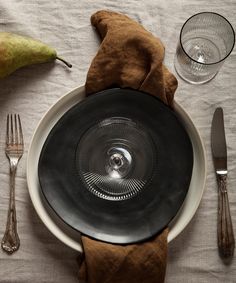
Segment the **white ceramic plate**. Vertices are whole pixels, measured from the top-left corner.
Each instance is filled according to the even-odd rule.
[[[29,149],[27,161],[27,179],[29,192],[31,199],[36,211],[43,222],[56,237],[70,247],[78,251],[82,252],[82,247],[80,241],[80,233],[66,225],[55,213],[49,206],[42,195],[38,178],[38,162],[41,150],[46,139],[51,129],[66,111],[85,97],[85,90],[83,86],[81,86],[68,93],[56,102],[48,111],[41,120],[33,135]],[[193,172],[189,190],[185,200],[179,212],[169,226],[170,230],[168,237],[168,242],[172,241],[176,236],[180,234],[190,221],[198,208],[204,190],[206,175],[206,160],[204,147],[202,141],[198,132],[190,118],[180,105],[175,102],[174,105],[174,109],[181,120],[189,135],[192,142],[194,154],[194,159]]]

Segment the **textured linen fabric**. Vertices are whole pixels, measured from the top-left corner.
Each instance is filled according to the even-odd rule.
[[[145,28],[160,38],[165,46],[165,65],[174,73],[173,61],[180,30],[185,20],[192,15],[201,11],[213,11],[224,15],[236,28],[236,20],[235,16],[236,2],[231,0],[215,0],[211,1],[203,0],[178,0],[174,1],[158,0],[144,1],[128,0],[124,1],[106,0],[88,1],[82,0],[78,1],[14,0],[0,0],[0,30],[31,36],[51,45],[57,49],[58,53],[73,64],[73,69],[67,69],[61,62],[32,66],[20,70],[0,82],[0,227],[0,235],[3,236],[6,220],[9,198],[9,165],[4,152],[6,113],[20,113],[24,129],[25,143],[25,153],[18,166],[16,185],[16,202],[18,221],[18,229],[21,240],[21,246],[18,252],[11,256],[7,255],[0,250],[0,283],[7,283],[71,283],[78,282],[78,253],[70,249],[56,239],[47,229],[37,216],[31,203],[27,189],[26,176],[26,162],[28,147],[34,131],[38,123],[47,110],[61,97],[66,93],[79,85],[84,84],[89,66],[99,47],[100,40],[90,23],[90,16],[98,10],[109,9],[126,14],[135,20],[139,21]],[[179,85],[175,95],[176,101],[180,103],[192,118],[201,135],[206,148],[208,174],[203,198],[196,214],[184,231],[174,240],[169,244],[168,261],[166,279],[166,283],[236,283],[236,264],[235,257],[230,265],[224,265],[218,255],[216,230],[217,226],[217,187],[212,161],[210,145],[210,128],[213,113],[216,107],[220,106],[224,107],[228,152],[228,188],[234,231],[236,236],[236,90],[236,51],[235,48],[222,67],[218,75],[209,83],[198,86],[191,85],[179,79]]]
[[[125,88],[128,87],[140,90],[159,97],[165,103],[171,107],[177,86],[177,81],[173,74],[169,72],[163,63],[164,57],[164,47],[160,39],[154,36],[146,30],[140,24],[123,14],[111,11],[101,10],[92,15],[91,20],[92,25],[96,28],[101,37],[102,42],[98,52],[92,62],[87,75],[85,87],[87,95],[99,91],[116,86]]]
[[[83,247],[85,252],[84,257],[79,270],[79,277],[82,282],[94,283],[98,283],[102,282],[107,283],[127,283],[131,282],[142,283],[162,283],[165,279],[167,254],[167,241],[168,229],[165,229],[161,234],[142,243],[136,244],[132,244],[123,246],[110,244],[99,241],[93,240],[86,236],[82,236]]]

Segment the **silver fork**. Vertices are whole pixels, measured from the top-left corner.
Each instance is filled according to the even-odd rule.
[[[9,160],[10,164],[10,197],[7,221],[5,233],[2,240],[1,245],[2,249],[7,253],[11,254],[19,249],[20,243],[19,237],[17,231],[17,224],[15,202],[15,178],[17,166],[19,161],[23,154],[24,148],[22,127],[19,115],[14,114],[14,116],[8,114],[7,118],[6,141],[5,153]]]

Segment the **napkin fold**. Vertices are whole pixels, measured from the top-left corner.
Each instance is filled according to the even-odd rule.
[[[101,10],[92,15],[91,22],[96,28],[102,38],[102,42],[97,54],[93,60],[89,69],[85,86],[87,95],[112,87],[127,87],[143,91],[159,97],[167,105],[172,106],[175,91],[177,87],[177,80],[168,70],[163,64],[164,54],[164,47],[160,40],[147,31],[139,24],[125,15],[110,11],[105,11]],[[164,282],[166,268],[167,252],[167,243],[168,227],[158,235],[142,243],[126,245],[115,245],[94,240],[86,236],[82,235],[82,243],[84,252],[80,260],[79,274],[79,278],[82,282],[93,283],[159,283]]]
[[[113,87],[127,87],[140,90],[158,96],[164,102],[171,106],[173,101],[174,93],[177,87],[177,81],[174,75],[163,65],[164,53],[164,46],[159,38],[154,37],[151,33],[146,30],[139,24],[125,15],[110,11],[105,11],[101,10],[92,15],[91,22],[96,28],[102,38],[102,42],[97,54],[93,60],[89,69],[85,86],[87,95],[102,90]]]
[[[145,242],[136,244],[124,245],[115,245],[94,240],[91,239],[85,236],[82,236],[82,240],[84,252],[79,271],[79,282],[98,283],[160,283],[164,282],[165,277],[167,254],[167,241],[168,229],[165,229],[161,234]]]

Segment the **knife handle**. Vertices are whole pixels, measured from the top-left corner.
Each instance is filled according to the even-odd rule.
[[[219,200],[218,221],[218,244],[219,250],[221,257],[225,259],[229,259],[233,257],[235,245],[235,242],[233,229],[230,211],[228,196],[227,189],[226,184],[227,186],[227,175],[225,174],[217,174],[217,178],[219,190]]]

